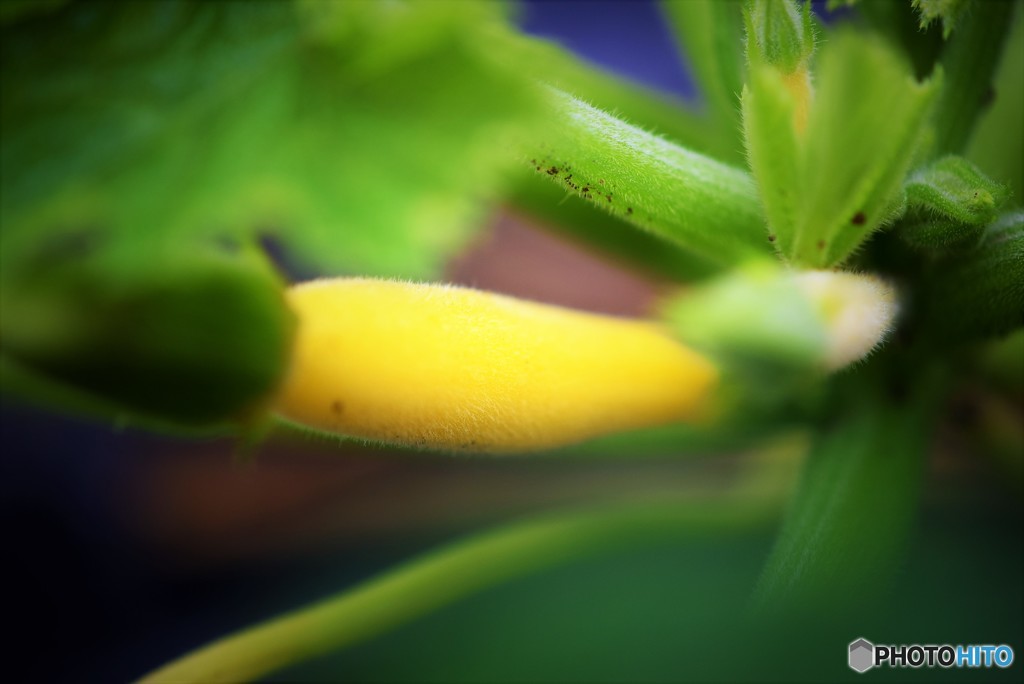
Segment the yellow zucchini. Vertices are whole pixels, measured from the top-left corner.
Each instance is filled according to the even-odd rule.
[[[292,365],[276,401],[276,411],[286,420],[322,431],[378,441],[441,449],[502,452],[535,450],[577,442],[603,434],[699,418],[705,412],[719,373],[708,360],[679,343],[655,323],[580,312],[460,287],[355,278],[318,280],[292,287],[287,298],[298,320]]]

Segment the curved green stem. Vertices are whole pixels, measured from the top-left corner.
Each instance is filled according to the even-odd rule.
[[[549,515],[475,536],[414,560],[335,597],[222,638],[147,675],[142,682],[231,681],[250,680],[373,637],[496,584],[598,552],[683,537],[714,536],[747,530],[758,524],[771,522],[779,510],[793,470],[787,461],[783,469],[774,463],[767,478],[763,476],[714,501],[699,501],[620,504],[596,510]]]

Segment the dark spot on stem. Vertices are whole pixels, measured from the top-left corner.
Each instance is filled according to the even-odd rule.
[[[612,196],[609,194],[607,195],[606,196],[606,200],[609,202],[613,201],[612,200]]]
[[[774,243],[776,240],[776,236],[773,234],[769,234],[768,237],[769,242],[770,242]]]
[[[602,179],[599,179],[599,184],[604,185],[605,183],[606,182]]]
[[[559,169],[555,166],[551,166],[546,172],[550,175],[555,175],[559,173]]]
[[[581,191],[582,193],[586,193],[590,192],[590,190],[589,186],[584,186]]]
[[[627,215],[631,215],[633,212],[633,211],[632,207],[627,207],[626,211]]]
[[[851,218],[851,223],[858,226],[863,225],[866,221],[866,217],[863,211],[859,211]]]
[[[826,245],[826,244],[825,240],[819,240],[817,244],[817,249],[821,250],[825,249]]]

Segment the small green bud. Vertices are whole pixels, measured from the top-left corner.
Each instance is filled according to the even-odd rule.
[[[942,158],[930,165],[912,173],[905,184],[909,210],[920,210],[956,223],[979,226],[991,223],[997,216],[1000,207],[1007,197],[1007,191],[1005,187],[984,175],[979,169],[966,159],[951,155]]]
[[[999,209],[1007,197],[1006,187],[990,179],[966,159],[955,156],[947,156],[911,174],[904,186],[907,203],[906,219],[900,231],[900,237],[911,246],[929,250],[939,250],[957,248],[977,240],[985,226],[997,219]]]
[[[792,0],[755,0],[747,3],[748,43],[748,60],[752,63],[758,61],[775,67],[785,73],[791,73],[802,69],[814,50],[814,32],[810,16],[809,3],[805,3],[802,12]]]
[[[748,371],[756,367],[795,370],[836,370],[867,356],[889,332],[896,312],[894,293],[890,287],[873,276],[829,271],[790,271],[768,263],[755,263],[726,275],[677,298],[666,307],[665,315],[676,334],[688,343],[722,359],[726,365]]]

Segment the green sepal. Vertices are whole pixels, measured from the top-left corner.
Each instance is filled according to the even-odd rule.
[[[810,107],[806,130],[801,134],[795,130],[794,119],[798,103],[776,70],[753,64],[743,96],[744,129],[749,159],[776,247],[789,261],[803,266],[826,267],[840,263],[877,229],[902,213],[901,183],[918,150],[929,108],[941,81],[941,73],[924,83],[915,83],[901,59],[880,41],[841,31],[823,49],[816,80],[819,86]]]
[[[749,82],[742,91],[743,124],[749,164],[758,185],[761,203],[767,219],[768,227],[764,236],[783,256],[789,258],[796,240],[795,232],[800,202],[799,189],[801,182],[801,153],[793,123],[795,104],[793,96],[783,83],[780,74],[774,69],[761,65],[752,65],[749,72]]]
[[[229,242],[202,242],[173,245],[144,239],[145,244],[108,243],[102,230],[78,228],[45,242],[41,249],[4,273],[0,304],[0,353],[46,383],[66,387],[121,415],[173,425],[194,426],[257,420],[287,367],[294,321],[284,299],[282,282],[258,250]]]

